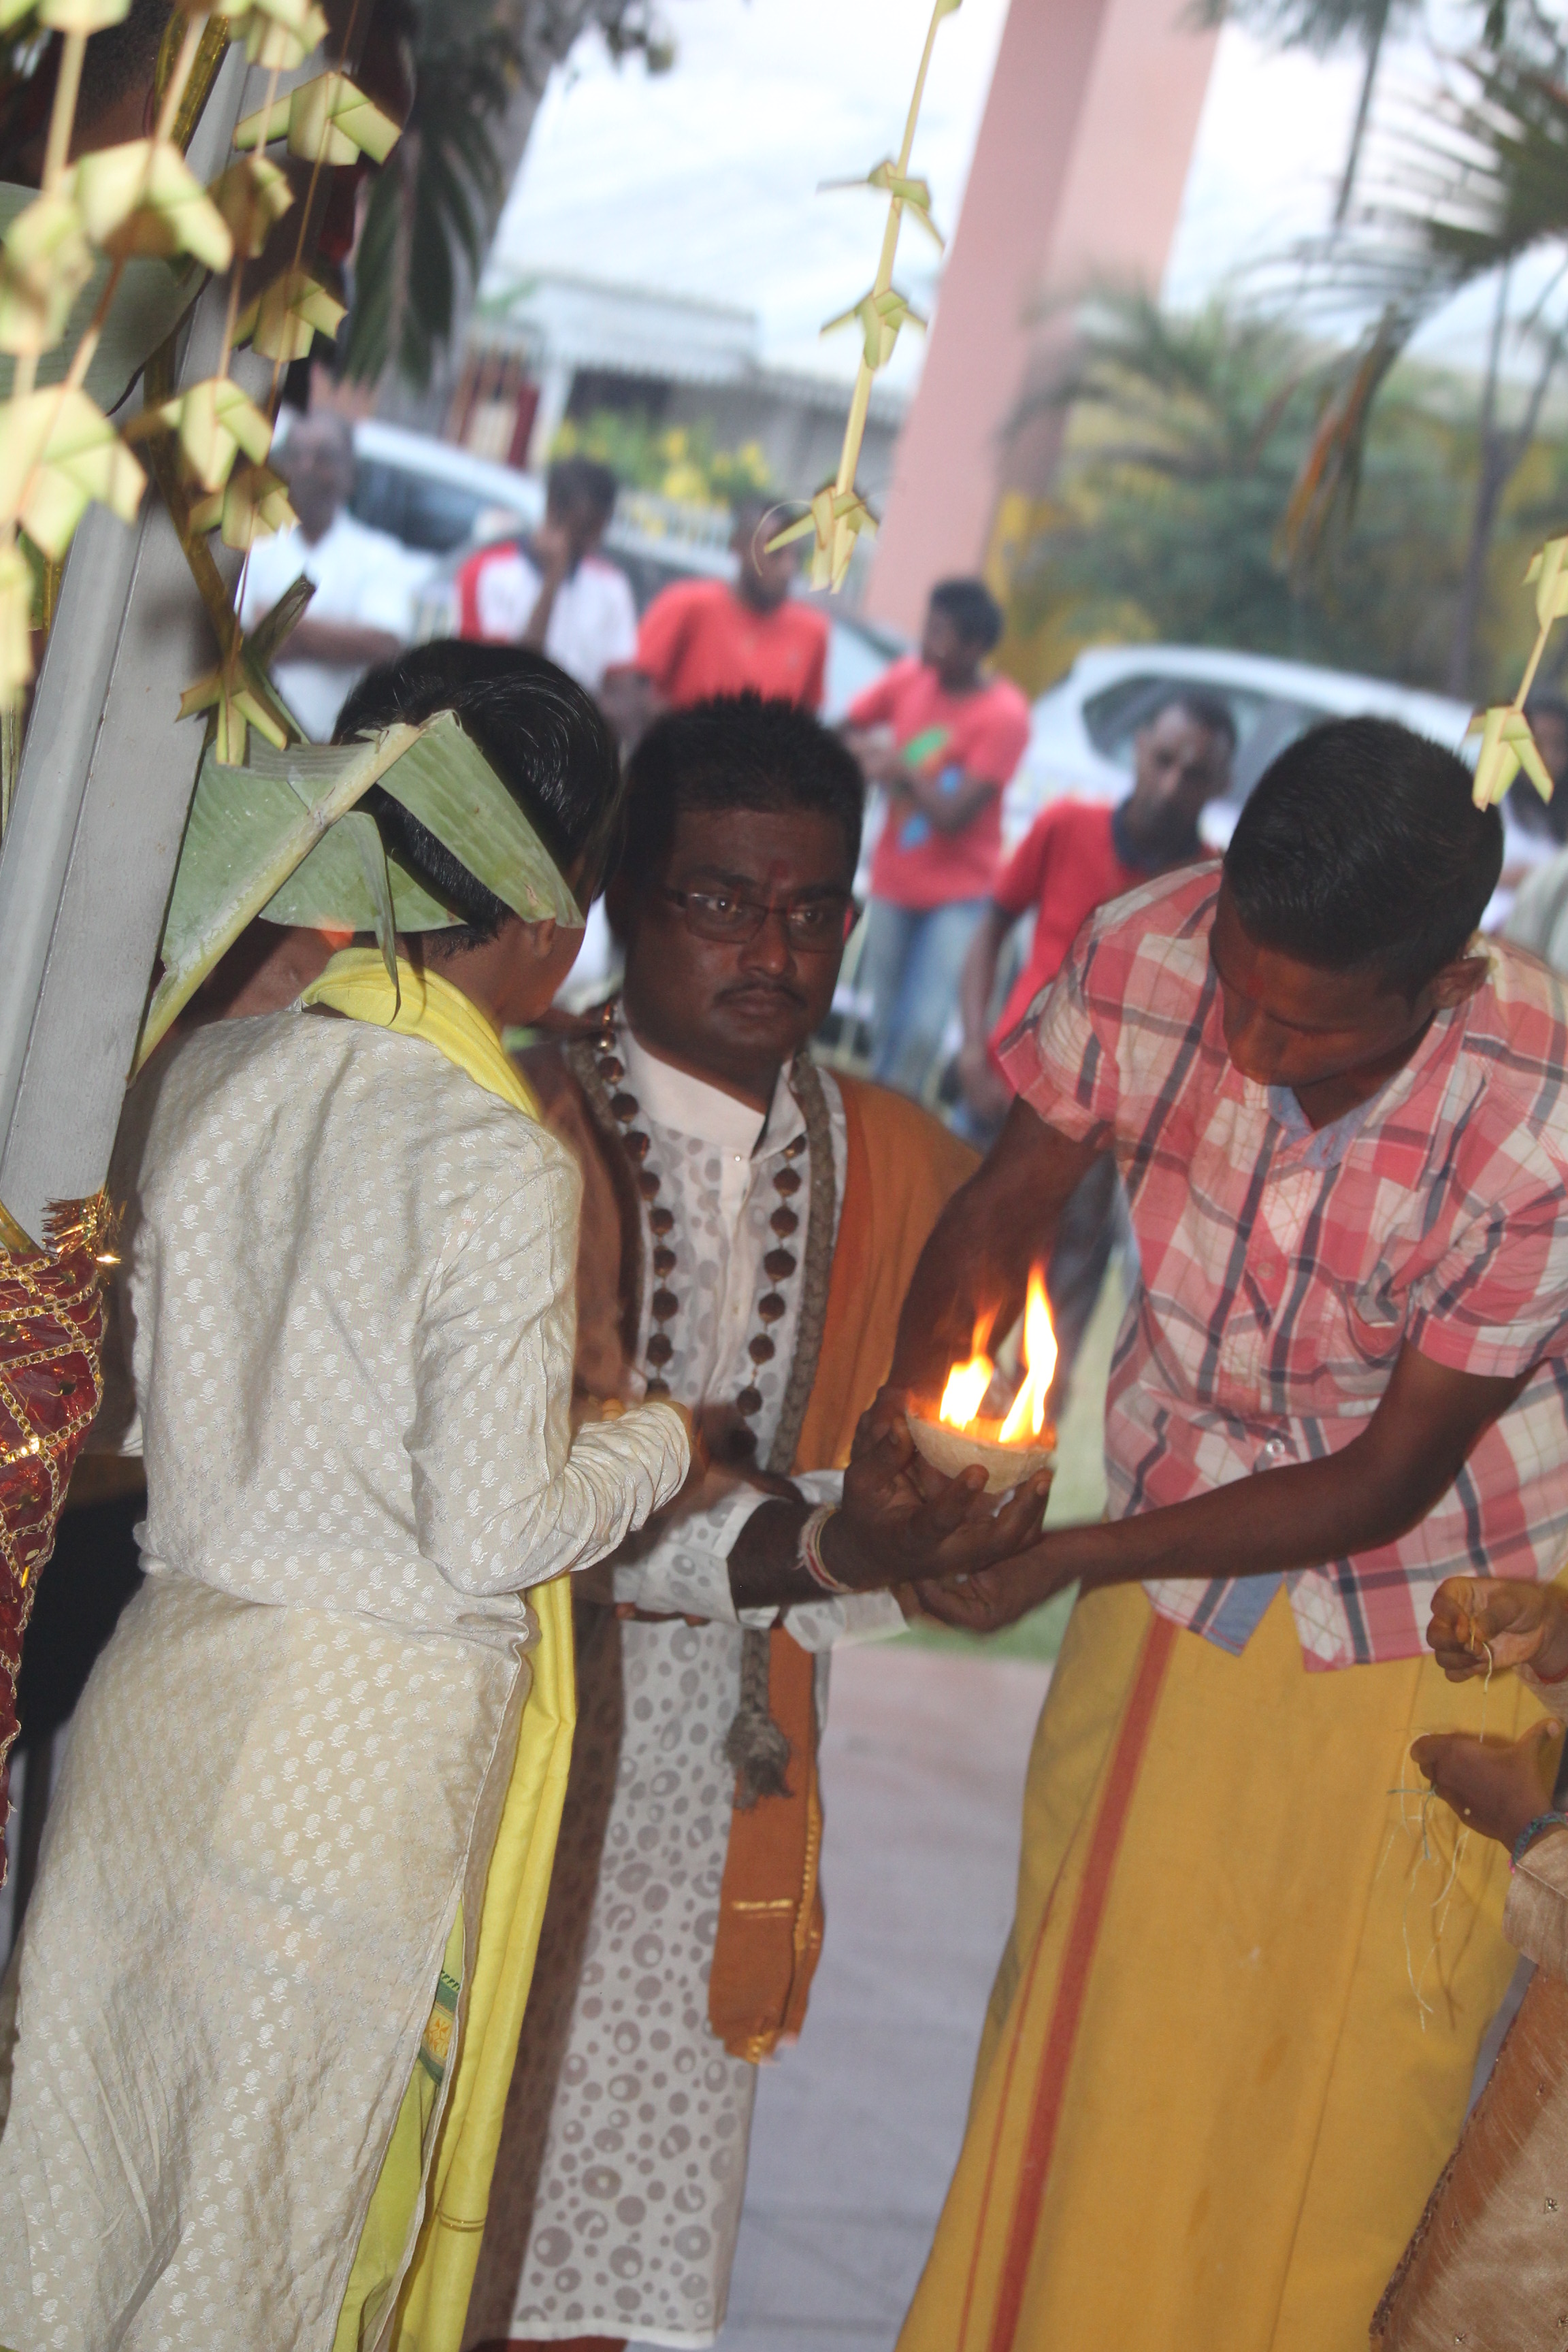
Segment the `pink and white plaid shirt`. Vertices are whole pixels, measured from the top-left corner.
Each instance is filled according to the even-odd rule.
[[[1002,1059],[1014,1084],[1048,1124],[1077,1139],[1100,1132],[1112,1141],[1128,1191],[1143,1277],[1117,1340],[1105,1438],[1112,1516],[1151,1510],[1259,1470],[1324,1456],[1351,1442],[1374,1410],[1405,1340],[1440,1365],[1504,1378],[1538,1367],[1515,1405],[1479,1438],[1458,1478],[1421,1525],[1397,1543],[1286,1579],[1307,1663],[1328,1668],[1420,1654],[1433,1587],[1451,1572],[1527,1578],[1552,1574],[1568,1539],[1568,996],[1555,976],[1528,953],[1489,940],[1492,976],[1460,1008],[1436,1017],[1412,1060],[1368,1104],[1313,1132],[1289,1092],[1246,1080],[1228,1061],[1208,940],[1220,877],[1211,866],[1183,869],[1104,907],[1084,928],[1064,969],[1006,1042]],[[1279,1580],[1152,1582],[1149,1597],[1164,1615],[1239,1652]]]

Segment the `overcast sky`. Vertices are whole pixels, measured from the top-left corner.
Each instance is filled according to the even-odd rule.
[[[927,17],[926,0],[665,0],[679,56],[672,73],[650,79],[637,62],[616,68],[595,39],[584,42],[548,90],[498,241],[491,282],[542,268],[746,306],[759,312],[767,362],[849,377],[858,354],[853,331],[820,341],[821,321],[851,304],[871,281],[883,213],[870,191],[819,192],[821,182],[862,173],[897,146]],[[1271,53],[1233,25],[1221,35],[1166,280],[1167,299],[1190,306],[1257,260],[1327,225],[1360,86],[1356,54]],[[955,223],[1005,13],[1005,0],[965,0],[941,29],[912,163],[931,183],[938,224]],[[1436,70],[1426,47],[1391,44],[1383,86],[1389,98],[1418,99]],[[1487,306],[1476,296],[1426,341],[1436,355],[1472,362]],[[916,301],[934,285],[934,247],[906,223],[899,280]],[[920,362],[921,337],[901,337],[894,375],[912,383]],[[1474,19],[1452,15],[1458,0],[1436,0],[1438,32]]]

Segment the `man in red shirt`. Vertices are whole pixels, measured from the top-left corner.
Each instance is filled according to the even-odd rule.
[[[1133,790],[1116,806],[1066,799],[1050,803],[1038,815],[997,880],[965,961],[958,992],[965,1039],[958,1060],[971,1139],[989,1143],[1014,1099],[997,1050],[1060,969],[1082,925],[1098,907],[1163,872],[1205,855],[1196,827],[1203,806],[1229,787],[1237,727],[1227,704],[1213,693],[1195,689],[1173,692],[1135,735]],[[1059,1225],[1047,1278],[1059,1351],[1052,1407],[1059,1419],[1075,1355],[1094,1308],[1112,1251],[1126,1224],[1113,1155],[1102,1154],[1075,1191]],[[1032,910],[1035,928],[1030,950],[995,1024],[989,1020],[1001,948],[1016,923]]]
[[[775,509],[767,501],[754,499],[736,505],[731,545],[740,562],[733,585],[721,581],[683,581],[664,589],[649,605],[641,621],[634,667],[645,689],[643,723],[659,712],[749,690],[816,711],[823,698],[828,632],[824,615],[789,594],[799,563],[799,544],[769,551]]]
[[[952,580],[931,592],[921,653],[897,662],[849,708],[845,730],[868,782],[884,787],[889,803],[871,867],[871,896],[858,980],[873,1000],[874,1076],[917,1097],[934,1066],[954,1003],[959,972],[1002,863],[1001,794],[1022,758],[1029,734],[1029,705],[1009,680],[984,677],[981,666],[1003,634],[1001,609],[979,580]]]

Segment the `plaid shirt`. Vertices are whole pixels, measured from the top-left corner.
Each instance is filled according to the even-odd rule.
[[[1260,1469],[1326,1456],[1352,1440],[1373,1412],[1406,1340],[1439,1365],[1507,1378],[1538,1367],[1518,1401],[1477,1441],[1460,1475],[1420,1525],[1398,1542],[1285,1579],[1308,1664],[1327,1668],[1418,1654],[1435,1584],[1453,1572],[1531,1579],[1553,1572],[1568,1533],[1568,997],[1553,973],[1522,951],[1489,941],[1491,976],[1462,1006],[1436,1017],[1411,1060],[1370,1102],[1314,1132],[1289,1092],[1245,1080],[1227,1058],[1208,941],[1219,877],[1188,867],[1106,906],[1086,924],[1064,969],[1004,1046],[1007,1075],[1043,1118],[1065,1135],[1111,1139],[1130,1197],[1143,1277],[1115,1348],[1105,1434],[1112,1517],[1158,1508]],[[1246,1643],[1279,1579],[1154,1581],[1146,1589],[1159,1612],[1237,1652]]]

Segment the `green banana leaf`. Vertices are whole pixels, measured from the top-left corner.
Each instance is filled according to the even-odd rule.
[[[584,922],[576,899],[528,820],[451,712],[440,712],[421,726],[397,725],[370,740],[340,746],[298,744],[278,751],[253,732],[245,767],[222,766],[209,749],[202,763],[179,860],[161,949],[163,971],[149,1007],[136,1064],[140,1069],[206,975],[256,915],[279,922],[374,933],[392,968],[395,929],[437,929],[460,920],[385,856],[374,823],[355,805],[378,780],[489,889],[525,920],[552,916],[571,929]]]
[[[439,713],[420,738],[380,779],[387,792],[446,845],[487,888],[525,920],[540,920],[552,917],[565,928],[582,928],[584,918],[574,896],[525,815],[452,713]]]
[[[368,884],[363,854],[352,836],[361,818],[374,830],[374,822],[359,811],[353,817],[339,819],[262,910],[265,919],[278,924],[329,929],[351,928],[358,933],[376,929],[376,903]],[[392,856],[384,860],[390,879],[391,903],[396,929],[426,931],[448,927],[458,919]]]

